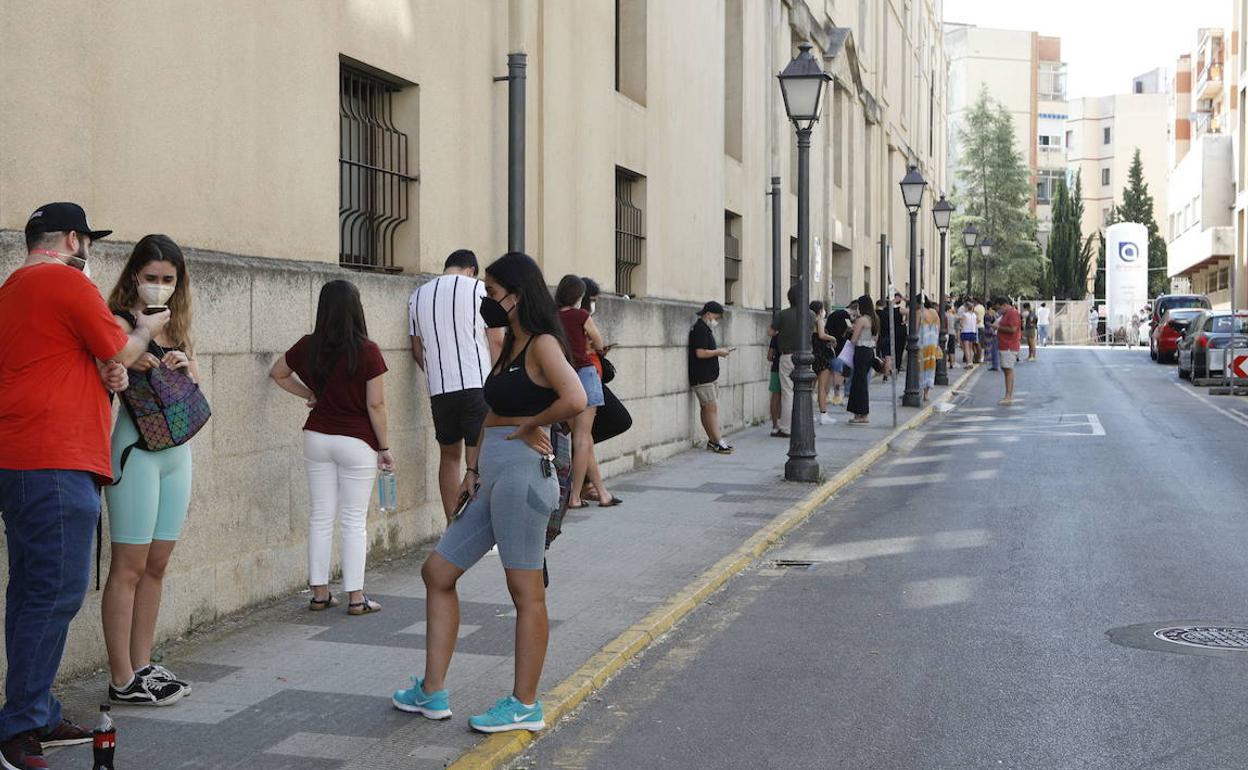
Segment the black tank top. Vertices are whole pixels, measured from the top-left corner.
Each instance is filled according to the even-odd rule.
[[[149,341],[148,352],[159,358],[163,358],[166,353],[172,350],[177,350],[185,352],[182,346],[162,347],[153,339]],[[131,311],[113,311],[114,315],[123,319],[135,330],[138,326],[136,317]]]
[[[495,414],[501,417],[530,417],[538,414],[552,405],[559,396],[553,388],[538,386],[528,375],[525,363],[527,351],[532,342],[532,336],[519,354],[508,364],[499,363],[491,372],[485,383],[483,393],[486,403]]]

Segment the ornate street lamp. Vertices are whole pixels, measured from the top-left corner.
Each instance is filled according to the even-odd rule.
[[[917,407],[921,406],[921,393],[919,380],[918,317],[918,295],[917,218],[927,183],[919,172],[917,167],[912,165],[900,183],[903,200],[909,212],[910,233],[909,256],[909,326],[906,349],[906,382],[902,402],[904,406]]]
[[[797,220],[798,242],[799,298],[797,305],[798,331],[798,346],[793,355],[793,402],[788,459],[785,465],[785,478],[790,481],[817,482],[819,475],[819,466],[816,456],[812,396],[815,377],[811,350],[810,287],[809,158],[812,130],[820,115],[824,87],[831,77],[823,72],[811,51],[813,46],[807,42],[799,45],[799,53],[778,76],[786,111],[796,130],[798,153],[798,203]]]
[[[945,313],[946,301],[946,237],[955,208],[942,193],[939,200],[933,207],[933,219],[940,236],[939,269],[937,300],[940,316],[939,348],[935,376],[935,385],[948,385],[948,376],[945,352],[947,348],[947,326]]]
[[[972,277],[973,251],[977,245],[978,237],[978,229],[974,223],[969,223],[964,228],[962,232],[963,240],[967,255],[966,259],[967,263],[967,274],[965,296],[970,297],[972,289]]]

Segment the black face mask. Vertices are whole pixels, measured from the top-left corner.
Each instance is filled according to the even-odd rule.
[[[499,301],[487,296],[482,300],[479,312],[485,323],[488,328],[498,328],[507,326],[509,323],[509,312]]]

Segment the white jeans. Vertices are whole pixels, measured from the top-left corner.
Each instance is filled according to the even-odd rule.
[[[325,434],[304,430],[304,455],[310,491],[309,536],[309,585],[328,585],[329,578],[334,521],[339,520],[343,591],[363,590],[367,545],[366,519],[377,470],[377,454],[365,441],[353,437]]]
[[[792,354],[782,354],[779,360],[779,375],[781,391],[781,401],[780,428],[786,432],[792,431],[792,415],[794,392],[794,386],[792,375],[795,367]]]

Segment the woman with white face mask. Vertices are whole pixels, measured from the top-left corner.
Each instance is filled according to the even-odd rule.
[[[163,576],[186,517],[191,493],[192,461],[189,443],[155,452],[138,448],[139,432],[124,405],[119,411],[111,442],[114,485],[104,488],[108,504],[112,559],[102,601],[102,619],[111,675],[109,698],[110,702],[149,706],[170,705],[190,693],[191,687],[161,666],[152,664],[150,656],[162,591]],[[119,326],[129,334],[142,313],[168,308],[172,318],[162,332],[153,337],[146,352],[130,367],[131,377],[162,367],[183,372],[198,383],[199,375],[190,339],[191,317],[190,283],[184,256],[177,244],[165,235],[147,235],[137,243],[107,301]]]

